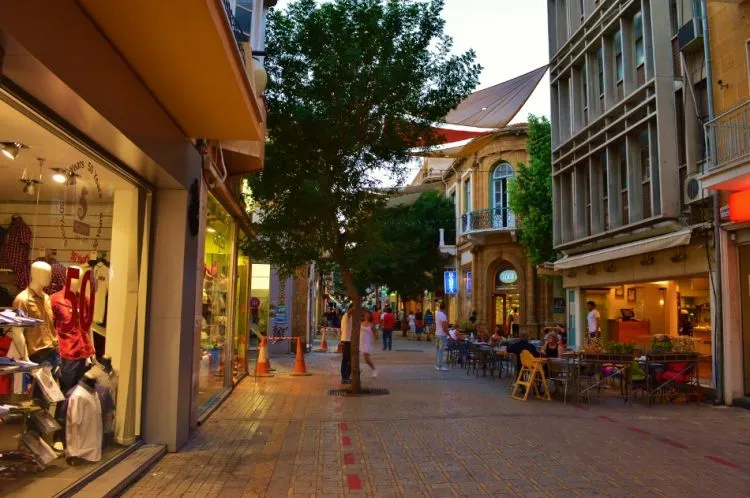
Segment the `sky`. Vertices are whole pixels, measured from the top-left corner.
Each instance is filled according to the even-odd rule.
[[[445,32],[454,39],[454,52],[460,53],[473,48],[477,54],[477,61],[484,67],[477,90],[508,80],[537,68],[547,63],[548,59],[546,0],[445,0],[443,16],[446,21]],[[545,75],[536,90],[512,122],[524,122],[530,113],[550,117],[549,76]],[[277,8],[283,8],[292,0],[279,0]]]

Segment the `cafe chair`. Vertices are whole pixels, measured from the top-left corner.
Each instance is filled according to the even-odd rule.
[[[511,397],[518,400],[527,401],[529,393],[533,389],[536,397],[539,399],[551,400],[543,367],[543,362],[534,358],[532,354],[525,350],[521,352],[521,369],[519,373],[512,392]],[[524,387],[524,392],[522,396],[517,393],[520,387]],[[541,388],[544,394],[540,392],[539,384],[541,384]]]
[[[548,362],[550,375],[549,379],[551,383],[555,385],[555,391],[557,394],[560,385],[563,390],[563,400],[565,404],[567,401],[568,386],[572,379],[573,370],[570,363],[567,359],[550,358]]]

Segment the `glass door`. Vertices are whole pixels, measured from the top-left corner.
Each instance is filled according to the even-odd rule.
[[[498,325],[502,325],[506,335],[508,332],[507,327],[505,321],[505,317],[507,316],[506,305],[506,296],[503,294],[499,295],[494,296],[495,303],[494,307],[493,328],[493,332]]]
[[[500,163],[494,170],[492,176],[492,193],[491,197],[492,207],[492,214],[491,218],[492,222],[492,228],[496,229],[501,228],[515,227],[515,218],[509,207],[509,194],[508,189],[509,181],[514,175],[512,167],[507,163]]]

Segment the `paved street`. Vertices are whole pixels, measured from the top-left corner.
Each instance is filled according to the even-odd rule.
[[[260,379],[247,378],[200,429],[182,452],[168,455],[128,492],[125,496],[318,497],[367,496],[381,497],[458,496],[750,496],[750,411],[706,406],[626,406],[614,401],[584,407],[534,400],[524,403],[508,399],[506,379],[468,377],[463,370],[436,372],[432,365],[432,344],[394,339],[394,352],[374,354],[380,377],[373,382],[365,366],[365,385],[388,388],[391,395],[345,398],[328,396],[328,388],[337,385],[338,354],[315,354],[306,356],[312,377],[292,377],[282,374],[293,366],[293,358],[273,358],[273,366],[280,370],[274,378]]]

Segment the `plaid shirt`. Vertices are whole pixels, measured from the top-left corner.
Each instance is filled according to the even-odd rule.
[[[20,289],[26,288],[29,282],[30,274],[30,263],[29,258],[32,235],[32,231],[20,216],[13,217],[10,225],[5,243],[2,249],[2,262],[0,262],[1,267],[13,270],[16,276],[16,286]]]
[[[49,296],[63,289],[65,284],[66,276],[66,267],[53,258],[49,258],[45,261],[50,264],[52,269],[50,284],[44,290]]]

